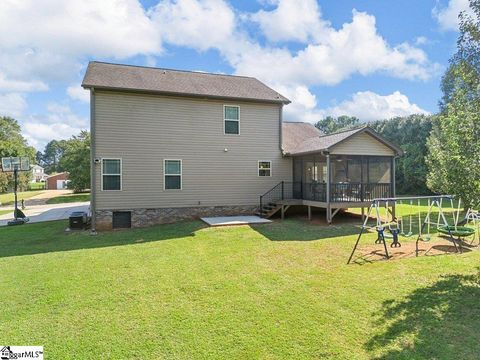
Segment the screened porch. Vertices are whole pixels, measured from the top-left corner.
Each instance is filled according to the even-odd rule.
[[[293,158],[293,182],[283,184],[283,199],[297,199],[321,202],[337,203],[348,202],[366,202],[376,198],[393,196],[394,188],[392,168],[393,168],[393,157],[358,155],[317,155],[297,156]],[[326,185],[330,180],[330,186]]]

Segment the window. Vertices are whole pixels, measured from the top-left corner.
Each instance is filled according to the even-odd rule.
[[[121,159],[102,159],[102,190],[107,191],[118,191],[122,189],[122,168]]]
[[[224,133],[227,134],[240,134],[240,107],[238,106],[224,106]]]
[[[258,164],[258,176],[265,177],[270,177],[271,175],[271,161],[259,161]]]
[[[173,189],[182,190],[182,160],[164,160],[164,189],[167,190]]]

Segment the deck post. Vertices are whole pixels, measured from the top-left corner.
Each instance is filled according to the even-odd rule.
[[[310,222],[312,218],[311,211],[311,206],[308,206],[308,219]]]
[[[365,213],[365,208],[363,207],[362,206],[361,211],[362,221],[364,221]]]
[[[285,207],[282,203],[281,208],[281,220],[284,220],[285,208]]]
[[[331,188],[330,190],[331,182],[331,164],[330,155],[328,152],[326,155],[327,171],[326,192],[326,204],[327,202],[326,217],[327,223],[330,224],[331,222],[331,213],[330,202],[331,198],[330,194]]]

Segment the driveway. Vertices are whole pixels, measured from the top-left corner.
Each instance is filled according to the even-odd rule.
[[[24,211],[25,215],[30,219],[29,223],[33,223],[49,221],[56,220],[68,219],[71,213],[75,211],[84,211],[89,212],[90,202],[77,202],[73,203],[57,204],[45,205],[29,206],[29,208]],[[9,220],[13,219],[13,208],[11,213],[0,216],[0,226],[6,226]]]
[[[25,199],[25,206],[29,207],[32,206],[41,205],[45,205],[47,200],[54,197],[71,194],[74,192],[72,190],[68,190],[64,189],[62,190],[45,190],[41,193],[37,195],[27,199]]]

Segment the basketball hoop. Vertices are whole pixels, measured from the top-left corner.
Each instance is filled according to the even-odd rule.
[[[28,157],[3,157],[1,160],[2,168],[2,172],[14,172],[14,191],[15,199],[14,220],[8,222],[8,225],[18,225],[23,224],[29,220],[18,207],[17,191],[18,185],[18,171],[30,171],[30,161]]]
[[[1,161],[2,161],[2,171],[5,172],[25,171],[29,171],[30,169],[30,161],[28,157],[3,157]]]

